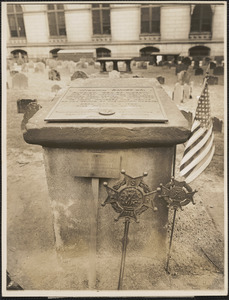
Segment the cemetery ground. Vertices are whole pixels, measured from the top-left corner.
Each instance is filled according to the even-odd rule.
[[[9,89],[7,91],[7,247],[7,268],[12,278],[26,290],[88,290],[88,259],[81,253],[78,257],[74,256],[62,259],[55,253],[51,210],[50,206],[41,146],[25,144],[21,128],[22,114],[17,113],[17,99],[36,99],[40,105],[44,106],[51,101],[55,95],[51,90],[52,85],[57,84],[63,87],[71,83],[70,74],[65,70],[59,69],[61,76],[61,81],[54,81],[48,80],[48,67],[44,73],[34,73],[34,69],[30,69],[25,73],[28,78],[28,88],[23,90],[13,89],[8,76]],[[126,266],[123,285],[123,290],[220,290],[224,288],[224,232],[224,132],[215,132],[215,141],[216,149],[212,162],[200,176],[189,185],[198,191],[193,198],[197,204],[184,207],[184,211],[178,211],[171,254],[170,267],[170,274],[166,273],[162,265],[160,269],[154,267],[154,262],[147,253],[142,257],[135,255],[129,255],[127,246]],[[120,253],[113,255],[109,253],[98,254],[97,265],[97,289],[108,290],[116,290],[118,281],[121,255],[121,242],[117,241],[120,245]],[[136,75],[156,78],[159,74],[165,77],[164,89],[171,97],[176,80],[175,69],[171,68],[155,67],[150,70],[133,68],[133,74],[124,76],[131,76]],[[219,76],[219,84],[209,86],[212,115],[223,120],[224,116],[224,93],[223,76]],[[203,76],[193,76],[194,86],[192,97],[188,102],[181,104],[183,108],[194,112],[197,104],[197,98],[200,94],[203,80]],[[177,145],[176,177],[179,181],[178,169],[184,149],[184,145]],[[84,70],[85,72],[102,78],[109,75],[101,75],[93,65]],[[172,220],[172,211],[169,215],[168,238],[170,233]],[[124,226],[121,221],[118,226]],[[144,213],[140,219],[144,218]]]

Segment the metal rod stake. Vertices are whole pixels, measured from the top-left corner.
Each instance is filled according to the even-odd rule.
[[[169,249],[166,268],[167,273],[169,273],[169,268],[170,252],[171,249],[173,236],[175,221],[177,208],[174,208],[174,211],[173,220],[171,234],[170,238]]]
[[[122,255],[121,262],[120,273],[119,277],[118,290],[122,290],[122,286],[124,273],[125,263],[126,253],[128,238],[129,225],[130,221],[129,218],[127,218],[125,219],[125,223],[124,234],[122,244]]]

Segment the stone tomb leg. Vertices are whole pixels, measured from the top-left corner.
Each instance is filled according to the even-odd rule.
[[[155,88],[167,115],[168,122],[161,123],[143,122],[131,122],[123,119],[123,122],[91,122],[44,122],[53,104],[39,111],[29,120],[24,137],[26,142],[43,146],[46,174],[53,213],[56,247],[57,251],[61,257],[69,259],[80,258],[81,261],[86,261],[85,271],[82,275],[82,282],[86,275],[89,282],[89,289],[97,288],[103,290],[102,279],[105,273],[111,280],[111,287],[116,290],[118,280],[121,252],[121,240],[123,236],[123,220],[114,223],[117,214],[110,205],[101,207],[108,195],[102,183],[106,181],[111,188],[118,180],[123,180],[122,169],[132,177],[139,177],[145,172],[149,174],[143,180],[153,192],[161,183],[165,184],[171,179],[174,157],[174,146],[187,140],[190,133],[187,122],[180,112],[155,79],[123,79],[89,79],[80,82],[74,81],[73,85],[82,87],[95,88],[99,85],[103,87],[111,87],[114,94],[117,88],[121,99],[123,99],[123,93],[120,89],[121,85],[128,89],[128,94],[133,96],[129,90],[147,88]],[[140,224],[132,221],[130,225],[127,257],[139,257],[144,267],[144,260],[151,259],[153,268],[157,264],[163,275],[166,258],[166,240],[168,216],[167,204],[160,199],[156,199],[155,206],[159,209],[155,212],[150,208],[139,216]],[[110,275],[107,269],[107,261],[110,265]],[[56,102],[61,96],[56,96]],[[138,114],[142,113],[138,108]],[[67,101],[64,106],[66,110]],[[111,279],[115,277],[117,281]]]

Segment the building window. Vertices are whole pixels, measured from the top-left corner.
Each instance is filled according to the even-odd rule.
[[[92,13],[93,29],[93,33],[94,35],[99,34],[109,35],[111,34],[110,23],[110,5],[108,4],[92,4]]]
[[[50,36],[64,36],[66,35],[65,20],[64,5],[60,4],[49,4],[48,6],[47,4],[48,14],[49,30]]]
[[[143,34],[147,33],[148,34],[153,34],[155,33],[160,34],[160,8],[159,6],[149,5],[141,5],[141,33]]]
[[[11,37],[24,37],[26,36],[25,31],[23,16],[23,13],[21,5],[16,5],[8,4],[7,6],[7,10],[8,20],[10,31]]]
[[[212,16],[212,11],[210,5],[202,4],[200,4],[195,6],[191,19],[191,32],[211,32]]]

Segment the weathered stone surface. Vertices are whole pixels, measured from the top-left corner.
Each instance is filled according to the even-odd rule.
[[[23,89],[28,88],[28,80],[27,76],[21,73],[18,73],[14,75],[12,79],[12,87],[15,88]]]
[[[81,71],[76,71],[71,77],[71,79],[72,81],[76,79],[81,78],[85,79],[89,77],[88,76],[85,72]]]
[[[57,249],[71,249],[73,246],[76,254],[83,249],[87,252],[91,248],[90,239],[90,232],[92,228],[97,227],[96,237],[96,244],[97,254],[105,251],[113,254],[120,253],[120,244],[116,242],[123,236],[123,224],[122,220],[114,224],[114,219],[117,215],[109,204],[102,208],[100,204],[104,202],[107,197],[106,191],[103,185],[105,179],[94,183],[98,184],[98,198],[93,190],[91,178],[80,177],[77,173],[77,167],[84,159],[97,154],[102,155],[110,155],[112,160],[112,156],[118,156],[123,158],[117,166],[119,170],[124,169],[131,176],[136,177],[141,176],[144,172],[148,172],[148,176],[144,180],[151,190],[155,190],[161,182],[168,182],[170,178],[174,148],[172,147],[160,147],[117,149],[112,149],[108,150],[101,148],[97,150],[77,149],[66,149],[44,148],[44,155],[46,172],[53,212],[56,217],[54,223]],[[155,212],[150,209],[143,213],[139,224],[130,223],[132,230],[129,236],[131,243],[128,244],[128,254],[135,253],[136,249],[143,255],[147,253],[156,258],[158,263],[165,259],[166,253],[166,229],[168,210],[165,202],[158,199],[154,201],[159,211]],[[117,181],[122,180],[123,176],[119,171],[119,178],[107,179],[109,186],[113,186]],[[144,229],[144,237],[138,238]],[[94,220],[91,213],[94,213]]]
[[[53,69],[51,70],[50,70],[48,74],[49,76],[49,80],[55,80],[60,81],[61,79],[60,74],[57,70]]]

